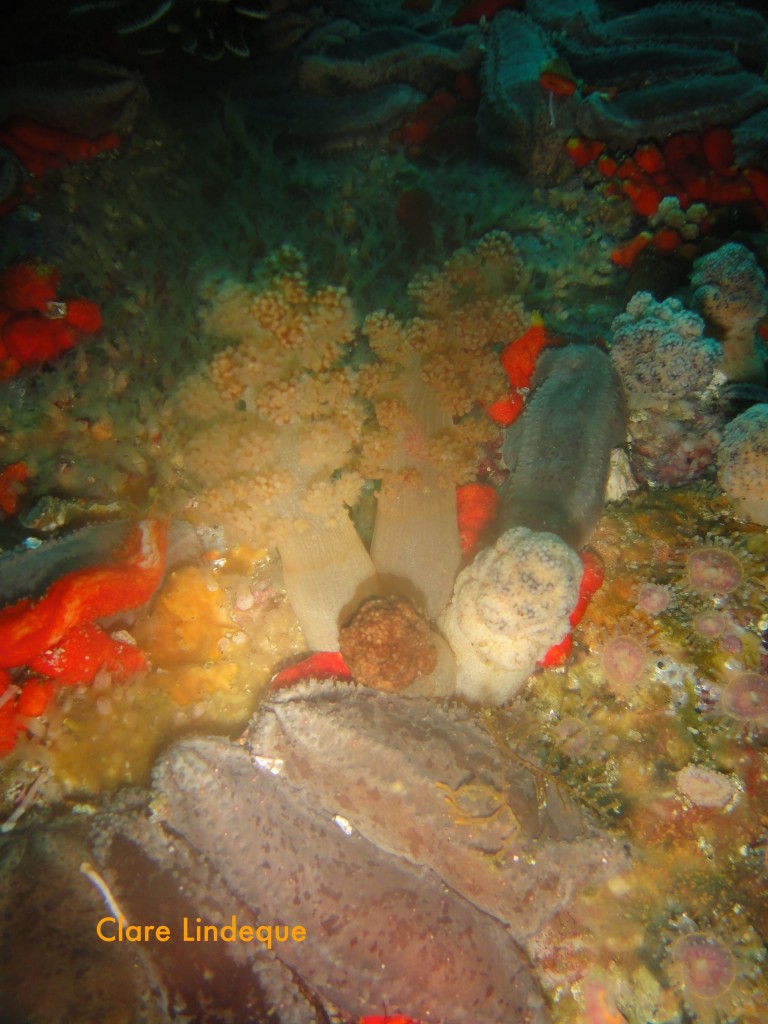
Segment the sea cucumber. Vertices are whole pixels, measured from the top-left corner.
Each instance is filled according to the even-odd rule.
[[[622,385],[608,357],[596,347],[585,345],[570,345],[564,348],[545,350],[538,360],[529,399],[521,417],[504,432],[503,455],[510,472],[501,492],[500,529],[505,530],[517,526],[554,533],[578,550],[587,542],[603,509],[612,448],[623,443],[626,436],[626,421]]]

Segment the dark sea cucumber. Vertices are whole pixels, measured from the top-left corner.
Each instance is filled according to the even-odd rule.
[[[588,541],[602,512],[610,465],[611,449],[623,443],[627,437],[624,395],[620,380],[607,355],[596,347],[588,345],[570,345],[544,351],[538,360],[529,398],[522,416],[505,431],[503,454],[510,473],[502,488],[500,522],[503,530],[516,526],[554,533],[578,550]]]

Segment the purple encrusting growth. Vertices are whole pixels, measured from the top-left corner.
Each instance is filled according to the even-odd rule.
[[[244,748],[215,737],[195,737],[177,745],[156,765],[155,776],[163,821],[201,853],[234,894],[271,923],[295,914],[307,931],[305,944],[285,943],[278,954],[313,989],[351,1016],[362,1016],[370,1006],[387,1006],[425,1018],[432,1016],[456,1024],[494,1024],[498,1020],[524,1019],[532,1024],[546,1024],[551,1018],[527,959],[500,921],[478,910],[427,869],[416,869],[403,859],[388,856],[337,817],[314,805],[307,794],[258,766]]]
[[[539,358],[533,379],[531,393],[522,416],[504,432],[503,456],[511,472],[502,489],[500,524],[502,531],[517,526],[554,533],[578,550],[588,541],[602,512],[610,466],[611,449],[623,443],[626,436],[626,419],[622,384],[608,357],[596,347],[585,345],[570,345],[564,348],[545,350]]]

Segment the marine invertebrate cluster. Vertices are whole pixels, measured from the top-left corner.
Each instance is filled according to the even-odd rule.
[[[625,153],[650,139],[665,139],[685,131],[692,135],[733,125],[768,108],[768,90],[760,75],[768,53],[768,25],[758,13],[737,7],[715,12],[704,3],[689,6],[681,15],[675,4],[659,3],[630,13],[610,15],[596,3],[580,6],[577,16],[567,4],[528,4],[523,13],[502,12],[495,17],[488,33],[488,53],[481,72],[482,95],[478,119],[480,142],[489,152],[500,155],[527,171],[550,171],[557,166],[556,149],[576,127],[588,140],[600,140]],[[540,82],[542,71],[553,66],[564,68],[556,81]],[[724,48],[723,39],[739,37],[738,51]]]
[[[621,60],[617,93],[594,92],[576,107],[575,123],[587,137],[607,139],[625,149],[631,149],[640,139],[663,138],[681,130],[698,131],[717,125],[732,125],[768,105],[768,92],[759,75],[768,49],[768,26],[760,13],[737,7],[714,10],[704,2],[686,6],[684,17],[675,3],[660,3],[614,17],[603,17],[595,8],[559,39],[561,51],[577,73],[588,81],[612,82],[606,76],[617,76],[615,61]],[[725,39],[741,38],[737,59]]]
[[[673,298],[659,302],[646,292],[638,292],[630,299],[625,312],[613,319],[611,358],[624,383],[630,410],[629,420],[630,450],[632,470],[638,479],[656,484],[680,484],[697,478],[711,466],[719,439],[722,415],[708,406],[704,396],[721,358],[721,349],[717,342],[705,335],[704,321]]]
[[[512,236],[506,231],[494,230],[475,242],[456,251],[442,267],[421,272],[409,283],[408,294],[416,308],[416,316],[402,322],[379,310],[364,320],[363,329],[375,353],[385,362],[403,366],[419,353],[421,378],[433,389],[441,407],[452,416],[464,416],[481,404],[490,405],[504,390],[504,376],[494,353],[498,343],[518,337],[528,325],[528,318],[519,297],[527,286],[528,272]]]
[[[622,149],[607,151],[603,139],[572,137],[565,142],[565,153],[578,168],[592,167],[602,181],[597,188],[605,200],[627,197],[636,218],[646,221],[643,229],[612,251],[611,259],[619,267],[630,269],[641,252],[647,248],[661,254],[681,253],[690,258],[703,237],[713,233],[721,221],[725,223],[735,207],[747,220],[760,224],[764,221],[768,207],[768,175],[758,166],[737,166],[732,130],[717,124],[700,133],[687,130],[668,135],[662,143],[644,140],[627,153]],[[593,174],[588,170],[586,178],[591,181]]]
[[[757,333],[757,325],[768,310],[768,292],[764,274],[751,250],[737,243],[729,243],[694,262],[691,285],[694,290],[692,303],[715,328],[723,350],[720,368],[728,380],[764,383],[766,378],[764,355]]]
[[[473,476],[480,442],[496,430],[482,412],[483,397],[498,392],[499,367],[491,352],[501,331],[516,330],[524,313],[508,287],[524,275],[511,239],[500,231],[457,253],[442,270],[422,275],[410,288],[421,315],[401,323],[385,311],[370,315],[363,325],[375,359],[352,369],[347,356],[357,326],[348,296],[338,288],[310,289],[299,255],[285,248],[269,262],[262,280],[246,284],[229,281],[212,291],[202,324],[213,336],[234,341],[181,385],[163,417],[187,486],[186,517],[221,530],[225,544],[244,543],[255,549],[278,547],[287,591],[312,648],[334,651],[338,644],[338,619],[376,588],[374,562],[384,591],[406,596],[433,618],[448,599],[461,555],[456,514],[455,485]],[[355,503],[365,478],[382,481],[370,560],[346,512]]]
[[[727,423],[717,454],[717,467],[719,483],[732,501],[738,513],[748,519],[761,525],[768,525],[768,404],[757,404]]]
[[[419,274],[408,288],[418,314],[403,322],[380,310],[366,318],[362,327],[379,362],[362,368],[358,377],[361,391],[371,401],[377,429],[364,433],[360,469],[367,477],[382,480],[371,552],[383,584],[413,601],[433,618],[448,601],[461,557],[454,487],[474,477],[480,444],[497,432],[482,410],[500,391],[503,377],[494,350],[499,338],[518,333],[525,312],[516,294],[526,277],[512,237],[498,230],[455,253],[442,268]]]

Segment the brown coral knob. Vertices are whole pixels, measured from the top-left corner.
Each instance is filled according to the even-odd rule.
[[[340,651],[354,679],[362,684],[386,691],[395,691],[407,687],[419,674],[427,674],[435,668],[437,659],[428,624],[406,599],[397,597],[372,597],[363,602],[350,621],[340,629]]]

